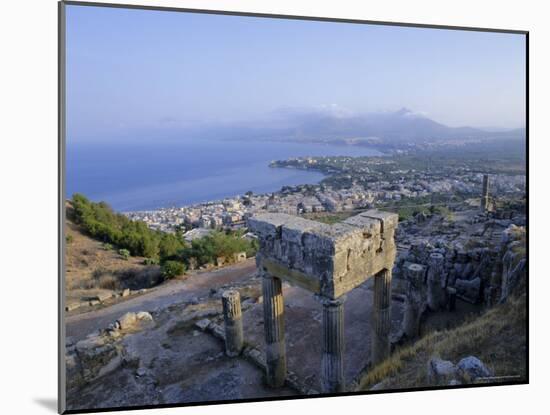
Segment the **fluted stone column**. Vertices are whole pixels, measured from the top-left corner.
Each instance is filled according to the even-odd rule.
[[[483,187],[481,199],[481,206],[480,206],[482,211],[485,212],[488,210],[489,200],[489,177],[486,173],[483,177]]]
[[[222,300],[225,329],[225,342],[226,354],[231,357],[239,355],[243,347],[243,332],[241,306],[240,295],[238,291],[234,290],[227,290],[222,295]]]
[[[322,319],[323,341],[322,370],[322,392],[327,393],[345,392],[344,363],[344,307],[345,295],[338,299],[334,300],[323,297],[317,297],[323,306]]]
[[[405,304],[405,310],[403,322],[403,331],[408,338],[413,338],[419,335],[420,327],[420,321],[421,315],[425,306],[425,297],[423,296],[424,288],[424,267],[418,264],[411,264],[405,269],[407,281],[407,294]]]
[[[266,380],[268,385],[272,387],[280,387],[284,385],[286,374],[286,355],[284,325],[284,308],[281,279],[264,273],[262,279],[264,314],[264,326],[266,345],[266,363],[267,367]]]
[[[444,271],[443,267],[444,263],[444,258],[442,254],[438,253],[431,253],[429,260],[429,266],[427,279],[428,291],[428,305],[431,310],[435,311],[445,307],[446,303],[446,282],[444,279]]]
[[[375,275],[374,284],[374,319],[372,327],[372,342],[371,359],[373,366],[386,359],[390,353],[390,343],[391,313],[391,269],[384,269]]]

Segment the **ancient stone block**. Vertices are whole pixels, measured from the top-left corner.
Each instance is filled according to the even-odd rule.
[[[260,238],[260,248],[257,258],[258,266],[268,268],[271,274],[290,281],[317,294],[335,299],[359,285],[382,269],[392,269],[396,253],[396,249],[393,234],[399,218],[396,214],[371,210],[346,219],[344,222],[331,225],[324,224],[290,215],[270,213],[258,215],[248,219],[248,227]]]
[[[248,219],[248,227],[259,237],[260,247],[255,259],[260,274],[263,278],[264,323],[266,346],[266,383],[274,388],[284,385],[286,370],[286,354],[284,330],[284,312],[281,279],[285,279],[318,295],[323,305],[323,335],[322,386],[324,392],[341,392],[345,390],[343,367],[344,342],[343,337],[343,302],[344,295],[370,278],[375,276],[375,304],[372,340],[372,360],[375,365],[388,357],[390,350],[389,334],[390,330],[391,284],[391,275],[396,255],[394,236],[399,217],[395,214],[372,210],[349,218],[345,222],[328,225],[285,214],[262,214]]]
[[[480,378],[493,376],[492,371],[485,366],[477,357],[473,356],[469,356],[460,360],[457,365],[459,375],[463,378],[468,381],[472,381]]]
[[[153,322],[153,318],[150,313],[142,311],[137,313],[131,312],[126,313],[117,320],[118,325],[120,330],[127,331],[132,331],[141,329],[149,325]]]
[[[419,264],[413,263],[409,263],[405,269],[406,273],[405,274],[407,280],[408,286],[405,304],[405,311],[403,323],[403,332],[410,338],[414,338],[419,334],[420,328],[420,319],[426,307],[427,301],[427,293],[424,285],[425,273],[425,267]]]
[[[479,301],[480,295],[481,282],[480,278],[476,278],[472,280],[457,279],[455,282],[456,294],[460,298],[468,302],[472,303],[476,303]]]
[[[457,376],[457,368],[452,362],[433,357],[429,360],[427,370],[428,383],[435,385],[443,383],[447,383],[451,379]]]
[[[444,269],[444,257],[441,253],[435,252],[430,255],[427,279],[428,287],[428,304],[431,310],[435,311],[445,307],[447,301],[446,294],[446,275]]]
[[[68,311],[72,311],[79,308],[80,307],[80,303],[79,302],[75,302],[73,303],[69,303],[65,306],[65,310]]]
[[[381,228],[380,232],[384,234],[387,232],[390,232],[396,228],[398,223],[398,215],[393,213],[385,212],[373,209],[374,210],[369,210],[360,214],[362,216],[379,220],[381,224]]]
[[[117,368],[122,364],[122,358],[117,348],[109,340],[106,336],[96,335],[98,336],[92,336],[80,341],[76,345],[76,351],[79,358],[82,369],[82,376],[85,381],[89,382],[111,372]]]

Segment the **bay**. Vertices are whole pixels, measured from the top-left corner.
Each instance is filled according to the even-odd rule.
[[[150,142],[138,141],[133,143],[107,142],[66,143],[66,197],[78,192],[95,201],[105,201],[118,211],[150,210],[164,207],[181,206],[231,197],[250,191],[261,193],[277,191],[284,185],[315,184],[325,177],[320,172],[268,167],[270,161],[305,156],[367,156],[380,155],[379,151],[365,147],[308,143],[295,143],[268,141],[210,140],[197,140],[184,139]]]

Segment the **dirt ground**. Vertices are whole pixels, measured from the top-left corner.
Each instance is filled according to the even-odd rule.
[[[145,293],[134,297],[130,297],[116,304],[106,307],[89,311],[85,313],[73,314],[69,313],[66,319],[66,335],[78,340],[83,338],[88,334],[96,330],[104,328],[126,312],[153,311],[165,308],[173,304],[186,302],[192,299],[198,300],[202,297],[207,297],[211,290],[215,290],[227,284],[238,283],[250,278],[256,273],[255,259],[249,259],[238,264],[228,267],[192,274],[184,280],[170,281],[154,288]]]
[[[131,256],[125,259],[114,249],[110,248],[106,245],[85,235],[79,226],[67,219],[66,224],[66,236],[71,240],[66,243],[65,270],[65,292],[66,304],[80,303],[86,312],[88,307],[84,305],[89,299],[99,295],[109,297],[113,294],[119,294],[121,290],[128,288],[135,290],[143,288],[149,288],[161,281],[160,269],[159,265],[143,265],[144,258]]]
[[[263,385],[263,373],[245,359],[225,357],[223,343],[212,336],[196,330],[191,325],[174,330],[174,324],[160,324],[153,330],[135,334],[124,339],[125,348],[130,356],[136,356],[132,362],[86,386],[76,394],[68,394],[69,409],[105,408],[134,405],[148,405],[205,402],[213,400],[231,400],[264,397],[284,396],[296,394],[288,388],[271,389]]]
[[[322,307],[312,294],[300,288],[284,284],[283,289],[285,308],[285,329],[288,370],[295,372],[299,378],[303,379],[309,388],[320,391],[320,377],[322,350]],[[370,334],[373,299],[372,282],[368,281],[348,294],[344,306],[344,326],[345,344],[344,367],[346,384],[351,386],[370,362]],[[262,304],[257,304],[244,313],[244,331],[246,341],[264,351],[263,311]],[[403,304],[398,301],[392,301],[392,325],[391,332],[394,336],[399,330],[403,316]]]
[[[251,259],[243,263],[213,271],[192,275],[186,281],[175,281],[156,287],[144,294],[111,306],[67,317],[67,334],[74,342],[85,337],[92,332],[106,327],[125,313],[131,311],[149,311],[155,320],[155,328],[126,336],[122,341],[130,363],[86,386],[76,395],[68,395],[71,409],[109,407],[132,404],[137,405],[259,398],[290,395],[298,393],[289,388],[271,389],[265,386],[263,372],[242,357],[230,358],[225,356],[223,342],[209,334],[198,330],[193,324],[204,316],[222,325],[220,292],[229,287],[239,289],[244,302],[250,297],[253,304],[245,308],[243,315],[245,342],[264,351],[263,306],[258,297],[261,293],[261,279],[256,276],[255,261]],[[322,349],[321,306],[308,291],[284,283],[284,290],[286,335],[288,370],[295,372],[304,384],[315,390],[320,390],[320,370]],[[345,375],[350,387],[369,363],[370,347],[370,325],[373,294],[368,282],[348,294],[345,306]],[[392,332],[398,331],[402,317],[402,303],[393,301]]]

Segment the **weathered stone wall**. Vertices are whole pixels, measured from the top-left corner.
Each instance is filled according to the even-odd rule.
[[[429,241],[425,240],[412,245],[406,253],[397,258],[393,276],[400,280],[406,280],[406,270],[410,264],[419,264],[426,267],[428,277],[424,288],[430,291],[430,309],[436,310],[445,308],[446,304],[445,291],[447,287],[457,287],[457,296],[471,303],[479,303],[484,301],[485,296],[484,289],[490,286],[493,271],[499,257],[499,250],[485,246],[466,249],[461,243],[451,244],[433,244]],[[433,260],[436,256],[440,260]]]
[[[455,298],[474,304],[482,304],[490,306],[499,301],[504,301],[513,289],[525,279],[527,265],[525,239],[525,228],[512,224],[502,232],[502,239],[497,242],[468,249],[461,242],[432,244],[427,240],[413,244],[405,254],[398,257],[394,271],[396,276],[408,284],[405,291],[406,305],[405,320],[403,324],[403,333],[409,337],[418,332],[418,312],[427,308],[433,311],[444,310],[454,310]],[[424,267],[426,277],[422,282],[410,272],[411,267]]]

